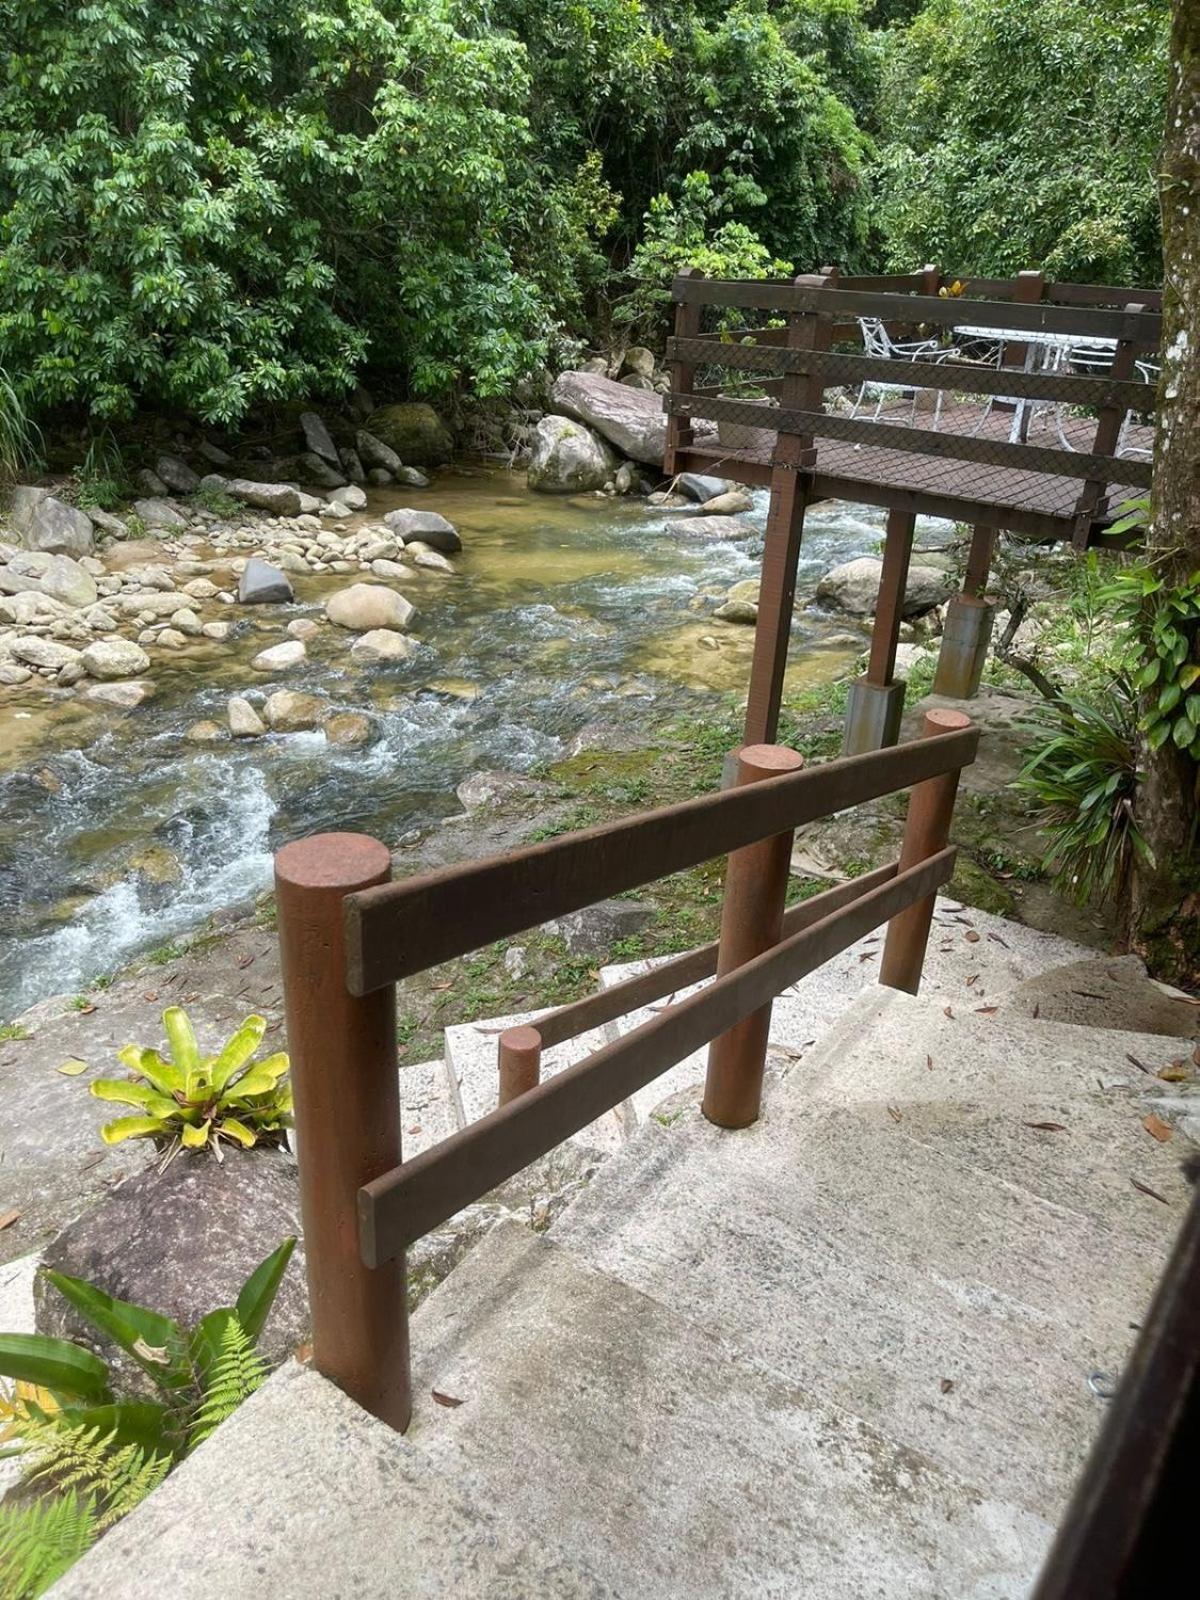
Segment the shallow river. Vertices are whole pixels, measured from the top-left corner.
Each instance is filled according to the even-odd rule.
[[[560,755],[584,723],[697,710],[746,684],[753,629],[720,624],[688,604],[758,573],[759,539],[743,544],[688,539],[639,502],[530,496],[521,477],[479,471],[442,476],[419,501],[457,524],[465,545],[453,578],[425,572],[408,592],[419,610],[411,630],[423,646],[408,663],[363,669],[350,666],[347,635],[330,626],[309,643],[309,662],[280,683],[324,694],[340,708],[368,710],[379,725],[379,741],[365,750],[332,749],[319,732],[203,746],[185,738],[197,718],[222,722],[230,693],[269,687],[247,662],[297,615],[319,616],[330,581],[300,579],[296,607],[238,609],[236,638],[173,656],[153,651],[157,697],[133,714],[111,714],[70,701],[8,700],[0,717],[0,1021],[47,994],[73,992],[139,950],[156,946],[268,885],[272,850],[299,834],[331,827],[368,830],[389,840],[458,809],[454,786],[477,768],[524,770]],[[809,513],[799,591],[809,596],[828,567],[879,547],[882,513],[836,504]],[[795,623],[790,682],[819,682],[845,670],[854,655],[845,620],[800,608]],[[372,495],[371,518],[413,498],[381,491]],[[751,520],[763,527],[765,495]]]

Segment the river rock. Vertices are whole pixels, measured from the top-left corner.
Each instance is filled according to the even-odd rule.
[[[330,596],[326,603],[326,615],[331,622],[355,632],[366,632],[377,629],[405,629],[414,614],[414,607],[405,597],[394,590],[379,584],[357,583]]]
[[[200,476],[184,461],[175,455],[165,454],[158,457],[155,470],[158,477],[169,491],[180,494],[192,494],[200,487]]]
[[[361,485],[367,481],[364,466],[356,450],[350,447],[344,447],[339,450],[339,456],[343,470],[350,483],[356,485]]]
[[[655,357],[648,348],[641,346],[631,346],[625,353],[622,363],[622,373],[640,376],[647,379],[653,378],[655,367]]]
[[[622,454],[647,464],[661,466],[665,449],[666,423],[661,400],[656,394],[636,390],[597,374],[570,371],[560,374],[551,388],[550,401],[553,410],[583,423],[601,435]]]
[[[210,621],[202,624],[201,631],[202,636],[215,642],[222,643],[228,640],[232,631],[232,624],[225,621]]]
[[[453,438],[444,423],[431,406],[423,402],[403,402],[384,406],[371,413],[367,420],[366,430],[394,452],[403,462],[423,466],[438,466],[450,461],[453,454]]]
[[[331,465],[315,452],[309,450],[297,458],[297,466],[305,480],[323,489],[332,489],[344,486],[346,481],[340,466],[335,467]]]
[[[541,418],[536,425],[526,479],[531,489],[549,493],[578,493],[602,488],[613,475],[616,461],[610,446],[589,428],[565,416],[549,415]]]
[[[743,489],[733,489],[717,495],[701,504],[699,512],[703,515],[716,515],[729,516],[752,511],[754,506],[752,496]]]
[[[419,568],[441,572],[447,574],[454,574],[455,569],[452,563],[438,551],[428,547],[421,541],[415,541],[406,547],[406,555],[411,553],[415,565]]]
[[[287,625],[286,632],[293,638],[306,641],[316,635],[320,630],[319,624],[313,618],[296,618]]]
[[[360,429],[356,432],[355,441],[357,452],[363,463],[369,469],[384,470],[393,477],[400,471],[403,465],[402,459],[395,451],[369,431]]]
[[[677,491],[693,501],[703,504],[729,491],[732,487],[728,481],[715,476],[688,472],[684,472],[678,475],[675,485]]]
[[[457,530],[449,521],[436,512],[418,510],[411,508],[403,508],[388,513],[383,520],[385,524],[395,535],[406,543],[411,540],[421,540],[427,545],[446,554],[456,553],[462,549],[462,542]]]
[[[247,505],[270,512],[275,515],[289,517],[298,515],[301,511],[301,499],[299,490],[286,483],[266,483],[238,478],[227,481],[224,485],[225,491],[233,498]]]
[[[266,731],[266,726],[250,702],[244,696],[232,696],[227,705],[227,720],[230,732],[236,738],[246,738],[262,736]]]
[[[396,482],[407,487],[425,488],[429,486],[430,480],[427,475],[415,466],[404,465],[394,475]]]
[[[170,627],[162,629],[157,635],[156,642],[161,647],[176,650],[184,648],[187,643],[187,636],[180,630]]]
[[[9,650],[11,657],[28,666],[57,672],[66,667],[81,664],[81,655],[79,651],[54,640],[35,635],[18,638],[10,643]]]
[[[278,1151],[236,1150],[219,1164],[206,1152],[182,1153],[160,1171],[157,1163],[124,1180],[60,1234],[44,1253],[44,1265],[91,1282],[116,1298],[141,1304],[176,1320],[190,1330],[212,1309],[233,1304],[246,1278],[285,1238],[300,1234],[298,1183],[296,1163]],[[43,1334],[74,1340],[95,1351],[119,1373],[119,1388],[150,1398],[158,1393],[141,1369],[39,1275],[35,1283],[36,1327]],[[309,1321],[300,1246],[289,1263],[258,1345],[272,1365],[286,1359],[307,1336]]]
[[[199,637],[202,632],[202,625],[199,616],[190,608],[184,607],[171,614],[170,621],[172,628],[188,637]]]
[[[322,726],[327,742],[337,747],[352,748],[368,745],[378,735],[375,726],[370,718],[364,714],[356,712],[339,712],[328,718]]]
[[[758,614],[758,605],[752,601],[727,599],[712,613],[714,618],[727,622],[752,625],[756,623]]]
[[[211,464],[219,467],[231,465],[233,458],[229,453],[211,440],[203,439],[197,447],[197,453]]]
[[[306,658],[307,652],[303,640],[293,638],[276,644],[261,651],[252,659],[251,666],[259,671],[276,672],[289,670],[302,664]]]
[[[739,517],[713,515],[709,516],[696,515],[674,518],[667,524],[669,531],[707,538],[727,540],[743,539],[754,534],[756,530],[752,524]]]
[[[31,551],[22,551],[15,554],[7,565],[0,567],[0,592],[10,594],[31,592],[47,596],[71,608],[81,608],[96,604],[98,593],[95,577],[79,563],[67,556]]]
[[[365,510],[367,503],[367,498],[363,489],[357,485],[350,483],[332,491],[329,497],[330,501],[335,501],[355,512]]]
[[[329,711],[326,703],[318,696],[297,691],[277,690],[267,698],[264,708],[265,719],[269,727],[276,732],[291,732],[310,731],[320,728]]]
[[[883,564],[878,558],[862,557],[833,568],[819,582],[815,596],[819,602],[855,615],[873,615],[876,608]],[[903,610],[905,616],[919,615],[932,609],[949,597],[955,590],[954,577],[945,571],[917,566],[909,568]]]
[[[113,682],[91,684],[82,691],[84,699],[90,702],[125,710],[135,709],[155,694],[155,686],[151,680],[138,679]]]
[[[41,487],[19,486],[12,491],[7,517],[22,546],[27,550],[77,557],[90,554],[94,549],[94,530],[91,518],[84,512],[51,495],[49,491]]]
[[[203,719],[191,725],[184,736],[189,742],[199,744],[208,744],[223,741],[227,736],[226,730],[213,720]]]
[[[134,473],[134,483],[144,496],[151,498],[161,498],[169,492],[166,483],[159,477],[157,473],[148,468],[143,468]]]
[[[394,474],[385,469],[377,468],[371,468],[366,470],[366,482],[375,487],[384,487],[395,481]]]
[[[313,411],[300,414],[299,422],[304,438],[306,450],[325,460],[335,468],[340,468],[342,464],[335,444],[323,419]]]
[[[170,501],[157,497],[134,501],[131,511],[149,528],[160,530],[183,529],[187,527],[187,519]]]
[[[22,685],[32,680],[33,674],[30,669],[19,666],[15,663],[7,661],[0,661],[0,684],[13,687]]]
[[[281,570],[257,557],[251,557],[247,562],[239,580],[237,595],[239,603],[245,605],[271,603],[287,603],[294,600],[294,589],[287,575]]]
[[[97,641],[86,646],[82,653],[82,663],[89,677],[102,681],[129,679],[148,670],[150,666],[150,658],[142,648],[130,640],[118,639]]]
[[[414,642],[392,628],[374,628],[359,635],[352,644],[350,653],[353,661],[361,665],[408,660],[413,654],[415,649]]]
[[[410,576],[410,569],[402,563],[395,560],[381,557],[371,560],[368,566],[374,575],[386,580],[398,581]]]
[[[122,540],[126,539],[128,532],[127,524],[122,518],[96,507],[91,507],[88,514],[96,530],[113,539]]]

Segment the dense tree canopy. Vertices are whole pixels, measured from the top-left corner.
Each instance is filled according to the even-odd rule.
[[[1152,279],[1159,242],[1151,173],[1162,110],[1164,0],[944,0],[620,0],[164,0],[0,0],[8,64],[0,82],[0,364],[36,410],[71,409],[117,418],[143,405],[185,408],[222,422],[278,400],[343,392],[365,362],[396,389],[499,395],[613,319],[634,333],[653,329],[671,273],[686,262],[738,274],[940,260],[958,270],[1007,272],[1040,261],[1058,276]]]

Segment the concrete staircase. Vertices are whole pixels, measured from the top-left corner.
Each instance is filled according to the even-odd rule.
[[[843,1600],[995,1600],[1026,1595],[1121,1368],[1186,1204],[1178,1136],[1161,1143],[1142,1124],[1167,1087],[1150,1076],[1182,1051],[1178,1037],[1040,1020],[1020,998],[1034,975],[1087,954],[993,918],[942,907],[925,989],[918,999],[874,987],[871,940],[807,979],[778,1004],[764,1118],[743,1133],[718,1132],[699,1115],[695,1060],[587,1137],[607,1157],[575,1201],[541,1234],[509,1219],[490,1230],[413,1317],[415,1418],[405,1439],[390,1433],[312,1372],[287,1367],[55,1588],[59,1597],[224,1596],[581,1596]],[[494,1091],[496,1021],[449,1032],[445,1105],[430,1066],[405,1116],[477,1115],[485,1066]]]

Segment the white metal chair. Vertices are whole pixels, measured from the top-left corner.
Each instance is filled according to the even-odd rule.
[[[927,360],[938,363],[954,352],[943,347],[936,338],[894,342],[882,318],[859,318],[865,355],[876,359],[910,361]],[[917,395],[923,391],[907,383],[894,383],[883,380],[866,380],[860,385],[858,394],[849,412],[851,418],[856,417],[870,389],[878,396],[872,421],[879,421],[886,397],[911,392],[912,400],[910,420],[915,416]],[[937,390],[933,427],[937,427],[942,404],[942,391]]]

